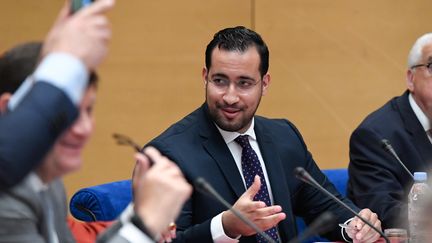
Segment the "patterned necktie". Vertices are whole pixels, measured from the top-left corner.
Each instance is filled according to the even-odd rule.
[[[264,175],[261,166],[260,162],[256,153],[252,148],[250,144],[248,139],[248,135],[240,135],[235,140],[242,148],[241,162],[243,175],[248,189],[253,183],[255,175],[259,175],[261,182],[261,188],[255,196],[253,201],[263,201],[267,206],[271,206],[270,198]],[[265,231],[269,236],[277,242],[279,242],[279,239],[276,226]],[[258,234],[256,236],[258,243],[266,242],[264,238]]]

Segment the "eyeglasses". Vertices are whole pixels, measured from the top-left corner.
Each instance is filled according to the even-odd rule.
[[[250,79],[240,79],[240,80],[233,82],[235,88],[237,92],[242,93],[248,93],[262,80],[257,81]],[[216,77],[212,79],[208,79],[208,82],[212,83],[219,91],[223,92],[227,91],[230,86],[231,82],[228,79],[219,77]]]
[[[115,134],[114,132],[113,137],[117,142],[118,145],[124,145],[132,147],[135,151],[144,155],[144,156],[148,158],[151,167],[154,163],[154,162],[150,157],[145,154],[144,153],[140,146],[130,138],[128,136],[116,133]]]
[[[425,66],[430,74],[432,74],[432,63],[428,63],[424,64],[418,64],[411,67],[411,69],[416,69],[414,68]]]

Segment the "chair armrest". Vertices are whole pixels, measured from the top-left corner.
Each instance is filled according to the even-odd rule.
[[[70,203],[70,213],[76,218],[80,220],[89,222],[92,221],[110,221],[116,219],[132,200],[132,193],[131,180],[122,180],[81,189],[72,196]]]

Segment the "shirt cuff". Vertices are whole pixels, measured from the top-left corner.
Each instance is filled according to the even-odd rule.
[[[32,86],[33,79],[32,76],[30,76],[22,83],[12,96],[8,103],[8,110],[13,111],[17,106],[27,94],[30,90]]]
[[[150,242],[154,242],[151,238],[144,234],[143,232],[130,222],[126,222],[119,231],[119,235],[124,238],[130,242],[143,242],[145,243]]]
[[[71,99],[74,104],[78,105],[86,88],[89,77],[89,74],[86,67],[82,61],[72,55],[65,53],[52,53],[45,57],[37,68],[33,75],[36,82],[47,82],[57,87],[66,93],[67,96]]]
[[[210,227],[212,238],[214,243],[235,243],[240,241],[238,239],[241,237],[239,236],[235,239],[228,237],[225,233],[223,227],[222,220],[222,216],[223,212],[215,216],[211,221]]]
[[[155,242],[150,237],[146,235],[139,229],[133,224],[130,221],[130,219],[134,213],[133,208],[134,208],[132,203],[130,203],[126,209],[122,212],[119,218],[120,222],[121,221],[122,225],[121,229],[119,231],[119,235],[121,236],[130,242],[145,242],[143,243],[151,242]]]
[[[341,234],[343,238],[345,241],[346,242],[352,242],[352,240],[348,235],[346,232],[346,229],[342,227],[341,228]],[[351,218],[347,220],[344,223],[344,224],[348,224],[355,218]]]

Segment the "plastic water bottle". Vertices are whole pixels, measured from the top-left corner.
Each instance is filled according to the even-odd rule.
[[[408,217],[410,237],[409,242],[412,243],[425,243],[425,232],[423,228],[428,217],[425,218],[423,209],[429,189],[427,183],[427,172],[414,172],[414,179],[415,181],[409,193],[408,200]]]

